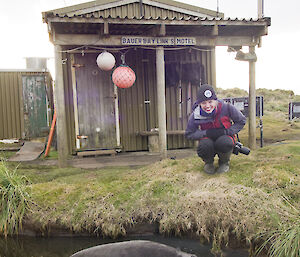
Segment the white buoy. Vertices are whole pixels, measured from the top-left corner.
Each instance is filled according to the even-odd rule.
[[[110,53],[106,51],[105,51],[98,55],[98,56],[96,61],[98,66],[101,70],[108,71],[112,69],[114,67],[115,63],[115,57]]]

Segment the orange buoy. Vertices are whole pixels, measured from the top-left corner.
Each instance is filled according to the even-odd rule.
[[[112,76],[112,80],[115,85],[121,88],[127,88],[131,87],[134,83],[136,79],[136,77],[135,73],[131,68],[127,66],[121,65],[114,70]]]

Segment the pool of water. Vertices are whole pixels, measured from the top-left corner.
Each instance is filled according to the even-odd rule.
[[[188,253],[192,253],[199,257],[215,257],[210,251],[211,246],[200,244],[198,240],[175,238],[168,238],[157,235],[148,236],[128,237],[117,240],[105,240],[100,238],[90,237],[52,237],[48,238],[32,237],[5,238],[0,238],[0,257],[68,257],[80,250],[90,247],[107,243],[134,240],[148,240],[168,245],[176,248]],[[224,256],[237,257],[248,257],[247,251],[243,250],[224,250]]]

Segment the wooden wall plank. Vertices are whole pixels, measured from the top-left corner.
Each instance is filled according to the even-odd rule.
[[[6,119],[7,125],[6,130],[7,128],[7,134],[9,138],[12,138],[12,133],[11,127],[12,121],[12,117],[10,114],[13,108],[11,98],[12,100],[11,91],[11,86],[13,82],[13,78],[14,74],[11,73],[9,77],[8,78],[8,82],[6,86],[5,94],[6,104]]]
[[[157,114],[156,75],[156,64],[155,51],[151,49],[140,49],[136,50],[131,50],[126,53],[126,63],[134,69],[137,79],[134,86],[128,89],[118,89],[119,95],[121,144],[123,147],[123,151],[136,151],[147,150],[147,137],[143,136],[137,136],[136,133],[156,128],[158,123],[157,118]],[[189,84],[188,82],[182,83],[182,118],[178,115],[179,95],[178,85],[173,88],[166,88],[167,130],[185,130],[187,124],[187,120],[191,110],[192,105],[195,101],[199,85]],[[169,51],[165,50],[165,60],[181,62],[185,63],[196,62],[203,64],[204,66],[205,77],[202,82],[205,81],[209,73],[209,60],[208,52],[202,52],[194,50],[175,50]],[[168,135],[168,149],[187,147],[192,147],[193,143],[185,139],[183,135]],[[150,100],[149,104],[144,103],[145,100]],[[117,62],[121,55],[116,55]]]

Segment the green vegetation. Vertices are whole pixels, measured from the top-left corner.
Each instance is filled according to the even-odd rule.
[[[58,157],[58,152],[54,149],[51,147],[50,151],[47,157],[44,156],[44,153],[42,154],[40,158],[43,160],[46,159],[57,159]]]
[[[31,196],[30,193],[30,189],[28,186],[28,179],[24,176],[17,174],[16,169],[12,170],[8,169],[4,161],[1,161],[0,166],[0,197],[1,195],[0,204],[0,234],[6,235],[17,233],[22,226],[23,219],[26,213],[29,209],[29,205]]]
[[[287,257],[285,256],[294,257],[300,257],[300,244],[299,246],[300,238],[300,210],[291,205],[289,201],[286,199],[287,206],[283,206],[284,209],[288,208],[287,212],[289,213],[289,222],[283,222],[277,218],[276,220],[278,225],[277,229],[272,231],[268,231],[259,236],[265,240],[263,244],[259,248],[257,251],[258,254],[266,248],[268,249],[268,255],[272,257]]]
[[[196,155],[180,160],[167,159],[141,168],[116,167],[88,170],[73,168],[58,168],[53,166],[20,164],[17,170],[14,163],[2,163],[3,171],[14,170],[9,173],[19,178],[16,188],[21,188],[27,192],[26,196],[21,214],[26,214],[26,219],[18,219],[19,224],[23,220],[26,226],[42,232],[46,235],[54,228],[66,229],[74,233],[86,232],[95,235],[115,238],[124,235],[139,224],[148,223],[158,224],[160,233],[167,235],[185,236],[189,235],[198,236],[201,240],[213,242],[213,251],[218,252],[222,246],[248,246],[253,256],[258,248],[269,250],[269,256],[280,257],[299,257],[299,216],[300,202],[300,123],[296,121],[289,121],[280,104],[288,99],[277,95],[286,95],[296,98],[290,91],[261,91],[265,98],[264,135],[265,147],[256,149],[248,156],[240,154],[232,156],[230,173],[210,176],[203,173],[203,163]],[[235,89],[226,93],[227,97],[236,96],[245,96],[245,92]],[[240,136],[243,143],[247,146],[247,125]],[[278,101],[279,107],[274,108],[267,101],[272,97]],[[24,176],[33,183],[29,185]],[[30,202],[30,211],[26,210]],[[259,128],[256,135],[259,139]],[[55,151],[52,157],[56,156]]]

